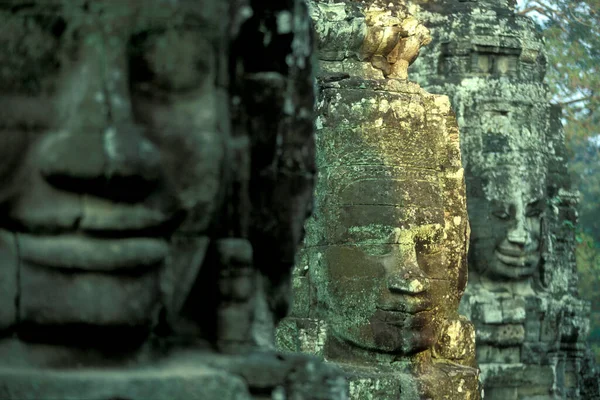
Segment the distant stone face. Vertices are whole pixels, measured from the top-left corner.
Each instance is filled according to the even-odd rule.
[[[279,328],[277,337],[280,348],[317,354],[341,366],[350,380],[350,398],[456,399],[479,398],[477,371],[474,367],[474,331],[472,325],[456,311],[467,280],[466,248],[468,233],[464,187],[456,123],[446,97],[431,95],[406,79],[406,68],[416,57],[421,46],[430,40],[427,30],[409,14],[403,2],[333,2],[310,2],[311,14],[316,28],[320,63],[317,127],[317,160],[318,172],[314,213],[305,226],[307,233],[294,274],[295,300],[291,316]]]
[[[413,11],[432,32],[433,41],[411,68],[411,75],[429,91],[448,95],[456,112],[461,136],[461,150],[466,181],[468,210],[471,227],[469,258],[469,284],[461,303],[461,310],[474,321],[477,333],[477,360],[482,372],[486,399],[510,400],[540,398],[584,399],[598,397],[581,372],[586,360],[587,310],[589,306],[578,297],[574,259],[577,193],[571,191],[566,168],[566,154],[559,110],[549,104],[549,89],[543,84],[546,62],[542,40],[532,21],[514,13],[514,2],[499,1],[442,1],[413,1]]]
[[[485,197],[472,196],[468,201],[470,209],[474,210],[471,224],[472,232],[472,246],[470,250],[470,263],[479,273],[492,279],[511,280],[522,280],[530,277],[539,270],[541,257],[542,225],[541,216],[546,207],[545,175],[535,170],[527,170],[508,164],[504,164],[490,171],[482,172],[478,181],[472,181],[472,189],[479,185],[477,189],[484,193]],[[523,159],[527,164],[541,161],[536,156]]]
[[[268,393],[275,398],[344,399],[346,385],[336,369],[304,355],[284,356],[268,351],[254,353],[253,349],[273,347],[274,324],[286,314],[290,295],[290,275],[296,250],[303,237],[303,223],[311,211],[315,169],[311,23],[305,3],[297,0],[274,5],[251,1],[167,0],[39,1],[6,1],[0,3],[0,159],[0,399],[248,399]]]

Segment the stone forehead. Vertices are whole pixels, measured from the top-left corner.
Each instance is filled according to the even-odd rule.
[[[485,176],[491,175],[498,176],[505,174],[517,174],[520,176],[546,176],[548,164],[548,160],[543,153],[538,153],[534,151],[529,151],[525,152],[492,153],[481,156],[475,160],[469,159],[475,164],[468,168],[474,175]]]
[[[22,9],[45,6],[54,7],[83,7],[92,10],[96,7],[119,6],[123,8],[135,9],[135,6],[156,6],[161,5],[167,8],[171,6],[192,6],[197,7],[218,2],[210,0],[119,0],[118,2],[113,0],[33,0],[29,1],[19,0],[1,0],[0,6],[5,8]],[[226,0],[221,3],[227,3]]]
[[[478,171],[478,173],[472,177],[481,179],[487,192],[491,191],[498,194],[511,195],[516,192],[531,193],[534,197],[544,193],[547,182],[547,170],[543,167],[535,167],[540,163],[521,163],[514,165],[491,165],[482,171]],[[471,195],[474,196],[475,192],[471,191]]]
[[[177,17],[185,16],[185,25],[196,25],[200,28],[210,28],[215,15],[228,15],[229,1],[191,0],[96,0],[92,1],[84,0],[34,0],[25,2],[20,0],[1,0],[0,5],[0,10],[8,11],[17,16],[58,16],[66,18],[68,23],[78,22],[85,23],[90,18],[99,21],[121,22],[134,29],[152,28],[153,24],[178,23]],[[78,20],[79,16],[85,16],[86,19]]]
[[[517,164],[498,164],[494,166],[490,166],[482,171],[479,175],[484,178],[494,178],[490,180],[492,181],[496,180],[500,184],[505,184],[507,180],[512,181],[516,180],[520,181],[524,180],[539,181],[543,181],[547,175],[547,171],[543,168],[537,167],[537,164],[521,163]]]
[[[517,1],[515,0],[480,0],[476,1],[477,6],[478,5],[486,5],[500,7],[504,8],[509,7],[513,7],[515,6]],[[473,0],[450,0],[450,2],[459,3],[466,3],[473,2]]]

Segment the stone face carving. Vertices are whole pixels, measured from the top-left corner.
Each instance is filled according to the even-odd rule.
[[[275,5],[248,1],[40,1],[4,1],[0,3],[0,153],[0,397],[8,399],[60,398],[65,399],[244,399],[265,396],[314,399],[344,398],[344,382],[334,369],[308,357],[251,351],[272,345],[274,324],[287,312],[290,273],[296,248],[303,236],[303,224],[311,209],[314,172],[313,93],[311,29],[306,6],[298,0]]]
[[[469,256],[469,285],[461,303],[461,310],[474,321],[477,332],[477,359],[482,372],[486,399],[508,400],[540,398],[598,398],[598,384],[586,355],[587,305],[577,295],[577,280],[574,256],[577,194],[571,190],[566,169],[566,154],[559,110],[549,105],[549,92],[543,81],[546,65],[543,43],[532,21],[514,13],[514,2],[501,0],[477,1],[449,1],[413,1],[413,11],[432,32],[433,41],[411,68],[412,76],[431,92],[448,94],[457,114],[461,137],[461,150],[466,177],[468,211],[472,229]]]
[[[498,167],[482,170],[478,182],[469,180],[486,197],[472,197],[467,202],[473,211],[471,227],[473,232],[470,253],[471,264],[478,273],[491,279],[508,280],[525,280],[539,270],[541,255],[541,216],[546,206],[545,201],[547,197],[545,189],[546,173],[535,169],[526,169],[524,165],[545,165],[543,158],[533,155],[522,157],[510,152],[500,165],[494,163],[499,159],[489,160],[490,164]]]
[[[474,367],[474,331],[472,325],[456,311],[467,280],[466,249],[468,234],[464,188],[456,124],[446,97],[431,95],[406,79],[406,69],[429,39],[428,32],[408,13],[404,2],[314,2],[309,4],[317,33],[321,66],[317,107],[317,163],[319,168],[314,215],[306,223],[307,234],[294,274],[295,301],[291,316],[278,329],[278,344],[283,349],[317,354],[342,366],[350,382],[350,398],[457,399],[479,399],[477,371]]]

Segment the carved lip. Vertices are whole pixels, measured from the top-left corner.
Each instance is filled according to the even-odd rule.
[[[504,264],[516,267],[529,267],[532,263],[531,258],[536,254],[533,252],[527,252],[505,249],[497,249],[495,252],[496,257]]]
[[[55,235],[59,233],[70,234],[75,230],[90,233],[95,236],[134,237],[161,236],[166,232],[170,232],[177,228],[185,217],[185,211],[171,200],[163,200],[159,205],[158,200],[151,206],[141,203],[124,203],[85,195],[78,199],[72,196],[68,198],[55,200],[49,199],[48,204],[40,207],[36,204],[31,205],[26,202],[22,204],[17,204],[10,212],[8,223],[9,229],[18,232],[34,232],[38,235]]]
[[[376,319],[381,322],[391,325],[398,326],[404,328],[408,325],[416,322],[419,324],[425,323],[424,322],[431,319],[426,317],[430,315],[431,309],[422,310],[418,311],[407,312],[403,311],[382,309],[378,307],[376,314]]]
[[[156,229],[162,227],[170,222],[175,216],[169,215],[165,211],[151,209],[141,205],[132,205],[108,202],[101,203],[96,199],[97,204],[85,210],[79,224],[79,228],[85,231],[126,231]]]
[[[165,240],[158,238],[140,237],[118,238],[102,238],[92,237],[75,234],[68,234],[53,236],[41,236],[19,233],[17,236],[19,252],[23,260],[38,265],[60,269],[105,272],[128,270],[153,267],[164,261],[169,251],[169,245]]]
[[[501,247],[499,247],[495,250],[499,253],[506,256],[515,257],[525,257],[528,253],[519,248]]]
[[[433,309],[433,305],[430,299],[415,297],[417,296],[402,296],[406,298],[406,300],[401,302],[397,301],[381,304],[377,306],[377,310],[378,310],[395,314],[403,314],[405,315],[410,314],[414,315],[425,311],[429,311]]]

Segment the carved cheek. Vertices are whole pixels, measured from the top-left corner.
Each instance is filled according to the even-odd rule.
[[[385,286],[385,270],[378,257],[368,255],[360,246],[329,246],[321,253],[324,260],[324,266],[327,270],[327,280],[329,284],[329,292],[332,304],[336,304],[345,309],[352,309],[358,306],[357,302],[364,303],[364,297],[375,299],[379,298],[382,292],[387,290]],[[365,308],[374,308],[377,301],[371,301]]]
[[[539,240],[541,232],[541,218],[538,216],[534,217],[528,217],[527,220],[527,226],[532,239],[537,240]]]
[[[168,184],[175,195],[181,208],[187,212],[188,217],[184,223],[183,230],[197,232],[206,230],[218,207],[218,199],[225,186],[222,181],[229,138],[228,94],[225,89],[216,85],[213,55],[207,50],[204,57],[211,60],[203,63],[203,67],[193,71],[194,60],[184,57],[181,61],[184,74],[177,80],[170,81],[166,71],[174,65],[167,63],[173,46],[161,45],[162,41],[169,39],[169,35],[138,43],[132,39],[140,51],[131,53],[131,66],[146,72],[137,78],[132,77],[131,87],[133,99],[133,108],[136,120],[146,127],[148,136],[160,150]],[[181,40],[188,41],[195,35],[182,33]],[[182,50],[179,46],[173,50],[174,57],[181,56]],[[201,42],[199,47],[208,48],[207,43]]]
[[[226,147],[225,137],[216,132],[197,129],[190,125],[190,129],[186,131],[167,128],[163,131],[164,135],[158,142],[162,157],[164,170],[168,184],[175,195],[180,208],[188,212],[188,218],[182,228],[186,230],[201,231],[206,229],[218,207],[218,198],[223,188],[222,178]]]

